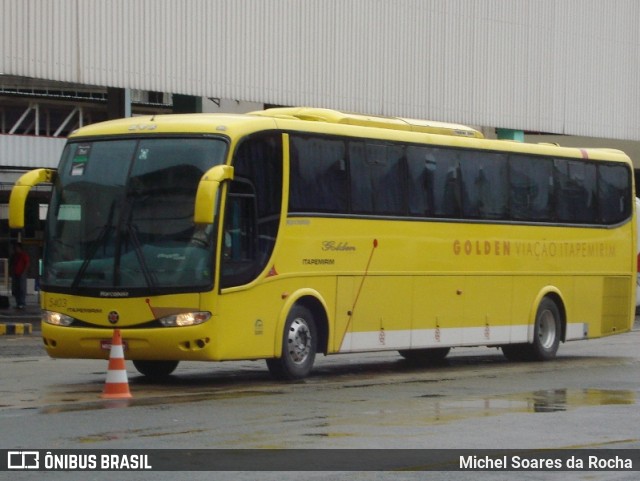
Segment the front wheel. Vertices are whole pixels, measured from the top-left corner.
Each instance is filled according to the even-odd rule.
[[[310,373],[314,362],[317,349],[317,331],[315,322],[311,313],[307,308],[299,305],[293,307],[287,318],[283,335],[283,344],[280,358],[267,359],[267,366],[272,375],[277,379],[290,380],[302,379]]]
[[[167,377],[175,370],[179,363],[179,361],[157,361],[135,360],[133,362],[136,369],[142,374],[149,378],[156,379]]]

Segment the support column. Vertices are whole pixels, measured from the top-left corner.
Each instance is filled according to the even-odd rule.
[[[108,119],[113,119],[125,117],[131,117],[131,93],[130,89],[116,88],[107,88],[107,113]]]

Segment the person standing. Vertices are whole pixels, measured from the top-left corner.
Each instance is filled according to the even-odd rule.
[[[18,309],[24,309],[26,302],[27,280],[27,276],[30,259],[28,255],[24,250],[20,242],[15,242],[10,264],[12,283],[12,293],[16,301],[16,305]]]

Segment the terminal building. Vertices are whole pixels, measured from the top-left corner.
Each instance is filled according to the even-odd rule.
[[[55,168],[67,135],[80,126],[118,117],[179,112],[246,112],[272,106],[313,106],[377,115],[418,118],[472,125],[489,137],[531,142],[554,142],[569,146],[618,148],[624,150],[640,169],[640,37],[637,26],[640,19],[640,3],[633,0],[612,3],[599,0],[515,0],[345,1],[283,0],[135,0],[2,0],[0,74],[0,259],[8,258],[11,239],[21,238],[33,260],[40,256],[43,223],[50,189],[43,185],[30,193],[25,230],[13,233],[8,227],[7,204],[12,185],[24,171],[41,167]],[[32,290],[37,276],[37,262],[31,265]]]

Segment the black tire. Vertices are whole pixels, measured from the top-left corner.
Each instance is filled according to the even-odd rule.
[[[450,351],[450,347],[444,347],[440,348],[430,348],[422,349],[402,350],[398,351],[400,355],[405,358],[408,362],[418,364],[436,364],[442,362],[449,353]]]
[[[555,359],[561,338],[562,325],[560,312],[556,303],[548,297],[544,297],[538,307],[535,321],[533,342],[529,344],[515,344],[502,346],[503,352],[506,358],[512,361],[546,361]]]
[[[308,376],[312,369],[317,349],[317,328],[312,314],[305,306],[295,305],[288,314],[283,335],[283,343],[281,357],[266,360],[269,371],[276,379],[287,380],[295,380],[302,379]]]
[[[142,374],[149,378],[156,379],[167,377],[177,368],[179,361],[158,361],[138,360],[134,360],[133,363],[136,369]]]

